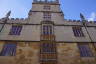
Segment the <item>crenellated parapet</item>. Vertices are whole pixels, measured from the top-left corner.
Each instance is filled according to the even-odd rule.
[[[8,20],[19,21],[24,21],[28,19],[26,18],[11,18]]]
[[[66,25],[66,23],[70,25],[74,25],[72,24],[77,25],[82,25],[83,21],[79,20],[66,19],[64,19],[64,25]],[[96,26],[96,21],[86,21],[85,24],[86,22],[87,26]]]
[[[59,0],[33,0],[33,3],[59,3]]]
[[[27,23],[28,19],[29,18],[9,18],[6,23]],[[5,18],[1,18],[0,21],[0,23],[4,23],[3,20],[4,22]]]
[[[27,23],[31,21],[29,18],[9,18],[7,21],[7,23]],[[68,19],[64,19],[62,26],[63,25],[82,25],[82,21],[80,20],[76,20]],[[86,21],[86,24],[89,26],[96,26],[96,21]],[[0,23],[4,23],[5,18],[1,18],[0,21]],[[54,25],[56,24],[57,25],[55,22]],[[35,23],[30,23],[33,24]],[[52,22],[54,22],[53,20]],[[39,23],[38,22],[38,24],[39,24]]]

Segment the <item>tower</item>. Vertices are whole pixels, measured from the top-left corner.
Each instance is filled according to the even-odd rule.
[[[31,23],[37,24],[41,24],[41,28],[40,43],[40,55],[39,59],[40,57],[39,61],[40,59],[40,64],[57,64],[57,52],[55,40],[54,27],[55,26],[53,26],[55,21],[54,16],[55,15],[59,13],[60,15],[61,13],[61,12],[59,8],[60,6],[59,7],[60,3],[59,5],[59,0],[34,0],[32,4],[33,4],[33,6],[31,10],[29,12],[29,18],[31,21],[30,22],[34,20],[34,21],[36,21]],[[38,17],[36,18],[39,18],[35,20],[34,18]],[[35,16],[36,14],[36,17]]]
[[[60,7],[59,0],[34,0],[32,4],[32,7],[30,11],[29,10],[29,14],[30,22],[29,23],[35,24],[39,24],[42,22],[40,21],[49,20],[55,23],[62,24],[64,19],[63,14],[63,12],[62,12]],[[37,20],[37,18],[38,18],[38,19]],[[61,20],[61,21],[60,22],[60,20]],[[59,22],[58,23],[58,21],[59,21]]]

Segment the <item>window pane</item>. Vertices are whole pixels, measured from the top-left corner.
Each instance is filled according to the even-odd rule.
[[[9,43],[5,44],[0,55],[3,56],[15,56],[16,52],[16,44],[12,43]]]
[[[55,50],[56,46],[54,43],[42,43],[41,46],[41,53],[55,53],[56,52],[56,48]]]
[[[9,33],[11,35],[20,35],[21,29],[22,31],[22,26],[14,25],[13,25]]]
[[[41,46],[40,53],[40,64],[46,64],[44,63],[49,64],[51,63],[52,64],[56,64],[57,59],[56,48],[56,43],[41,43],[41,44],[40,48]]]
[[[78,44],[78,46],[80,53],[81,57],[92,57],[93,55],[92,51],[89,46],[88,44]]]
[[[45,10],[50,10],[50,6],[46,5],[44,7]]]
[[[81,27],[72,27],[73,31],[75,37],[84,37],[84,34]]]
[[[51,20],[51,13],[47,12],[44,12],[43,15],[44,20]]]
[[[43,28],[43,35],[51,35],[52,33],[52,26],[48,25],[44,25]]]

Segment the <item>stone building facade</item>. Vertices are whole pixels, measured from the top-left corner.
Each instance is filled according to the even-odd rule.
[[[22,17],[21,19],[15,18],[9,18],[10,14],[10,11],[4,18],[0,19],[0,64],[96,64],[96,24],[95,22],[91,22],[76,20],[66,20],[62,11],[60,8],[60,5],[59,0],[33,0],[32,7],[28,14],[28,18],[23,19]]]

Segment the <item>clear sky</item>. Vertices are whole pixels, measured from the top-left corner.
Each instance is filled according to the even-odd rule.
[[[60,0],[61,8],[65,15],[65,19],[75,19],[79,20],[80,18],[79,13],[80,15],[80,12],[84,14],[84,17],[85,15],[87,19],[90,20],[96,20],[96,0]],[[28,15],[28,13],[32,6],[32,0],[0,0],[0,18],[4,17],[6,13],[10,10],[12,11],[11,16],[11,17],[16,18],[26,18]]]

